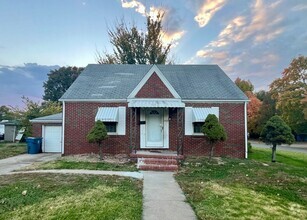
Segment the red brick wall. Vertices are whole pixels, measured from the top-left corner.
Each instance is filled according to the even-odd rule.
[[[99,106],[100,107],[113,107],[124,106],[128,107],[126,103],[91,103],[82,102],[78,103],[65,103],[65,132],[64,145],[65,143],[64,154],[66,155],[70,154],[97,153],[99,152],[99,147],[95,144],[91,144],[86,140],[86,136],[95,123],[95,117]],[[102,144],[103,153],[109,153],[113,154],[124,153],[130,153],[129,146],[129,114],[128,108],[126,108],[126,135],[109,135],[108,139],[104,140]]]
[[[147,81],[144,85],[139,91],[136,95],[137,98],[174,98],[170,91],[169,90],[161,80],[155,72],[154,72]]]
[[[32,126],[32,136],[35,137],[42,137],[42,127],[43,125],[54,126],[60,126],[63,124],[59,123],[33,123]]]
[[[219,107],[219,121],[224,127],[228,137],[226,141],[218,144],[215,148],[214,155],[219,156],[227,156],[241,158],[245,158],[245,135],[244,112],[244,103],[225,103],[195,104],[187,103],[186,106],[195,107]],[[183,151],[184,155],[209,155],[210,146],[205,137],[203,136],[192,136],[184,136],[184,144]]]
[[[94,144],[89,144],[86,139],[87,134],[94,124],[94,120],[98,107],[107,107],[128,106],[124,103],[65,103],[65,155],[69,154],[92,153],[90,152],[98,153],[98,147]],[[244,158],[245,154],[244,119],[244,104],[224,103],[191,104],[187,103],[186,106],[197,107],[219,107],[219,115],[220,121],[224,126],[228,136],[227,141],[216,146],[214,155],[218,156],[229,156],[233,157]],[[108,139],[103,142],[103,152],[112,154],[123,153],[130,153],[129,144],[130,146],[130,119],[129,108],[126,108],[126,135],[110,135]],[[204,136],[184,136],[183,151],[184,155],[208,155],[210,147]],[[170,150],[177,151],[177,110],[171,108],[169,111],[169,135],[169,144]],[[140,143],[139,116],[140,112],[138,109],[137,125],[138,123],[137,135],[136,139],[137,143],[137,149],[139,149]]]

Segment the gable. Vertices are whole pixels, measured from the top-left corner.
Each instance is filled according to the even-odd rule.
[[[175,98],[169,90],[156,73],[155,71],[141,88],[135,96],[137,98]]]
[[[127,98],[180,98],[179,94],[176,91],[170,83],[165,77],[156,65],[153,65],[150,70],[149,70],[138,84],[130,94]]]

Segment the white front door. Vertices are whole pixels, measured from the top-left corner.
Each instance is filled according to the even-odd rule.
[[[163,109],[157,109],[159,108],[155,109],[147,109],[146,112],[146,146],[149,148],[163,148],[164,144],[163,143],[164,138],[163,137],[163,133],[164,128],[163,119],[164,115],[163,113]]]

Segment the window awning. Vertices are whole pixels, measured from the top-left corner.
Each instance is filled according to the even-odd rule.
[[[209,114],[213,114],[217,116],[218,119],[219,117],[219,107],[212,107],[210,108],[193,108],[193,122],[204,122],[207,117]]]
[[[156,108],[173,108],[178,107],[176,108],[181,108],[185,107],[185,104],[179,100],[162,100],[156,99],[158,100],[132,100],[128,103],[128,107],[139,107]]]
[[[118,108],[116,107],[99,107],[97,113],[95,117],[95,121],[99,121],[98,120],[105,122],[118,122]]]

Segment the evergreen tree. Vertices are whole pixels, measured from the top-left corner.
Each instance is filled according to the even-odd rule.
[[[270,119],[266,124],[263,129],[260,136],[262,141],[268,144],[272,145],[272,162],[276,162],[276,149],[277,145],[280,145],[284,143],[288,144],[292,144],[295,140],[293,135],[291,132],[291,128],[283,121],[281,117],[277,116],[274,116],[270,118]]]
[[[222,124],[220,124],[217,117],[213,114],[209,114],[206,119],[204,124],[202,127],[202,132],[208,139],[210,143],[210,150],[209,161],[213,157],[214,147],[216,143],[220,141],[224,141],[227,139],[227,135]]]
[[[86,137],[89,143],[94,143],[98,144],[99,150],[100,159],[101,161],[103,157],[102,154],[102,148],[101,144],[103,140],[107,139],[107,130],[103,122],[99,120],[97,121],[96,121],[93,127],[88,134],[87,137]]]

